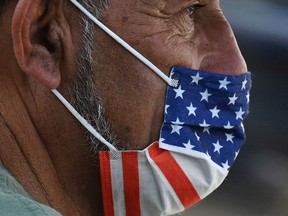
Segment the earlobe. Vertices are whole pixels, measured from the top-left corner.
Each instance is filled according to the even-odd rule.
[[[15,55],[15,56],[22,71],[26,73],[27,75],[32,76],[48,88],[53,89],[59,86],[61,79],[60,65],[61,49],[61,45],[60,38],[57,38],[57,25],[55,21],[53,21],[53,12],[47,11],[48,10],[52,10],[56,7],[48,7],[47,0],[45,4],[42,0],[19,0],[13,15],[12,26],[12,37]]]

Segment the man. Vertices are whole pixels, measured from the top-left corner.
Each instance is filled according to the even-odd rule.
[[[33,214],[46,215],[103,215],[103,207],[98,152],[105,149],[102,144],[88,134],[91,139],[87,139],[87,132],[50,91],[56,89],[98,130],[103,137],[119,149],[143,149],[153,142],[159,140],[159,133],[163,120],[163,112],[165,104],[165,96],[167,85],[145,65],[125,49],[98,27],[68,0],[1,0],[0,63],[0,143],[1,177],[9,180],[1,183],[0,197],[1,215]],[[189,68],[221,73],[227,75],[240,75],[247,71],[246,65],[239,50],[233,34],[221,11],[218,0],[169,0],[81,0],[80,3],[107,26],[167,75],[172,66],[177,65]]]

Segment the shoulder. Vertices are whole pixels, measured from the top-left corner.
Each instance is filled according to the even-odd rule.
[[[32,199],[18,182],[4,169],[0,166],[0,207],[1,211],[0,212],[0,216],[13,216],[17,215],[28,216],[60,216],[61,214],[57,212],[53,209],[47,206],[41,204]]]

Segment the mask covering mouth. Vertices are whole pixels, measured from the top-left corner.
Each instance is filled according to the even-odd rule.
[[[76,0],[69,0],[102,29],[163,79],[168,85],[167,90],[163,124],[160,133],[160,139],[141,151],[119,151],[102,137],[69,103],[56,89],[52,91],[81,124],[99,140],[110,149],[110,152],[99,152],[104,210],[105,216],[123,216],[127,215],[136,216],[152,216],[176,214],[194,205],[211,193],[223,182],[235,160],[245,139],[245,131],[242,123],[248,113],[249,105],[249,94],[251,86],[251,73],[246,73],[238,76],[218,74],[176,66],[172,68],[168,77],[148,60],[100,22],[81,5]]]

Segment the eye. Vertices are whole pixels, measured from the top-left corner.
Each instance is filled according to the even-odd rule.
[[[192,5],[187,8],[187,13],[188,11],[189,16],[192,16],[196,10],[197,10],[201,8],[205,7],[205,5],[204,4],[196,3]]]

